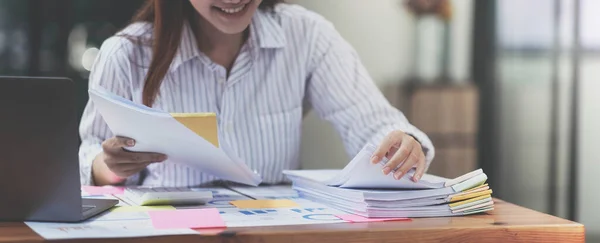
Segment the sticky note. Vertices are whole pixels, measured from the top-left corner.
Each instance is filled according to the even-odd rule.
[[[123,187],[105,186],[100,187],[96,186],[82,186],[82,190],[90,195],[104,195],[111,194],[120,195],[124,193],[124,189]]]
[[[299,207],[299,205],[295,202],[291,200],[287,199],[279,199],[275,200],[241,200],[231,201],[230,203],[238,208],[243,209],[250,208],[254,209],[263,208],[278,208],[295,207]]]
[[[110,211],[115,212],[145,212],[151,211],[172,210],[176,210],[173,206],[165,205],[163,206],[123,206],[115,207]]]
[[[491,195],[493,191],[490,189],[487,190],[478,192],[476,192],[470,193],[452,197],[450,201],[450,202],[454,202],[461,201],[467,199],[483,196],[487,195]]]
[[[214,145],[215,147],[219,147],[218,134],[218,130],[216,113],[170,113],[171,116],[180,123],[195,133]]]
[[[410,219],[408,218],[368,218],[357,215],[350,214],[347,214],[343,215],[334,215],[337,217],[343,220],[354,223],[367,222],[376,222],[395,221],[410,221]]]
[[[208,209],[187,209],[177,210],[155,211],[149,211],[150,218],[155,229],[183,229],[188,228],[192,229],[209,228],[222,228],[226,226],[217,209],[215,208],[210,208]]]

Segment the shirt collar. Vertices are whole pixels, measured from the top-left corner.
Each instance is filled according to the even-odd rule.
[[[258,10],[253,17],[253,19],[250,27],[251,31],[250,34],[250,38],[257,38],[260,48],[281,48],[285,47],[286,40],[284,32],[280,24],[275,17],[273,12],[270,10]]]
[[[250,33],[248,41],[251,48],[255,48],[257,46],[264,49],[277,48],[281,48],[285,47],[286,41],[285,34],[279,22],[275,18],[274,14],[269,10],[257,10],[249,27]],[[179,48],[173,61],[170,68],[172,72],[182,64],[196,57],[203,56],[198,48],[196,39],[190,26],[186,23],[182,30],[182,36]]]

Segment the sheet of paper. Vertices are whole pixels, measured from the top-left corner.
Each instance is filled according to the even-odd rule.
[[[343,223],[345,221],[338,218],[334,215],[345,214],[345,212],[330,208],[330,207],[304,199],[295,200],[299,207],[289,208],[255,209],[243,209],[233,208],[219,209],[221,216],[229,227],[250,227],[267,226],[290,225],[325,224],[332,223]]]
[[[351,214],[345,214],[341,215],[337,215],[335,216],[346,221],[355,223],[368,222],[376,222],[395,221],[409,221],[412,219],[406,218],[368,218],[357,215]]]
[[[108,211],[92,219],[79,223],[53,223],[31,222],[25,222],[30,228],[42,237],[48,240],[69,239],[100,239],[115,238],[144,237],[166,235],[200,234],[196,231],[191,229],[178,229],[158,230],[154,228],[151,220],[147,212],[116,212]]]
[[[241,186],[230,187],[231,190],[235,191],[253,198],[256,199],[293,199],[300,198],[296,190],[292,189],[291,185],[276,185],[274,186],[261,186],[257,187]]]
[[[299,205],[295,202],[291,200],[287,199],[275,199],[271,200],[267,199],[260,199],[258,200],[243,200],[231,201],[231,204],[235,206],[240,209],[253,209],[276,208],[283,208],[298,207]]]
[[[448,179],[428,174],[423,175],[420,181],[416,183],[411,180],[414,170],[409,171],[407,174],[398,180],[395,179],[392,174],[384,175],[382,171],[385,162],[375,165],[370,162],[371,157],[377,147],[371,144],[366,144],[360,152],[341,170],[287,170],[283,172],[293,181],[296,178],[301,178],[317,182],[325,185],[346,188],[368,188],[391,189],[422,189],[443,188],[445,183]]]
[[[256,186],[262,181],[259,175],[255,173],[242,161],[236,155],[224,142],[218,148],[180,123],[168,113],[158,110],[145,107],[104,90],[96,90],[90,89],[89,93],[92,100],[113,134],[136,139],[136,146],[127,149],[138,152],[153,152],[165,154],[170,158],[167,162],[176,163],[216,176],[222,179],[249,185]]]
[[[220,228],[225,227],[225,223],[221,217],[218,210],[213,208],[214,209],[187,209],[171,211],[152,211],[148,212],[152,220],[153,226],[157,229],[173,229],[190,228],[194,229],[209,228]]]
[[[176,210],[176,208],[172,206],[166,205],[162,206],[123,206],[115,207],[110,210],[113,212],[142,212],[155,211],[172,210]]]
[[[140,237],[145,237],[167,235],[179,235],[200,234],[192,229],[189,229],[157,230],[151,227],[142,228],[138,227],[136,229],[132,228],[133,224],[145,223],[142,221],[140,222],[129,221],[125,222],[114,222],[110,225],[94,224],[71,224],[49,223],[41,223],[27,222],[26,224],[35,232],[45,239],[49,240],[72,239],[96,239],[117,238]]]
[[[123,187],[105,186],[100,187],[98,186],[82,186],[82,192],[84,192],[86,196],[103,195],[109,195],[111,194],[120,195],[124,193],[124,189]]]
[[[404,200],[440,196],[447,196],[456,193],[452,187],[436,189],[422,190],[393,190],[371,189],[351,189],[327,186],[316,182],[300,179],[294,179],[294,189],[303,192],[303,197],[305,193],[317,193],[349,199],[356,200],[366,200],[389,201]]]

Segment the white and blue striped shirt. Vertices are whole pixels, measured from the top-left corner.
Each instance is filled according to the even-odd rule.
[[[333,124],[343,139],[348,155],[353,156],[367,143],[379,144],[382,138],[393,130],[401,130],[414,136],[423,145],[428,165],[434,157],[434,149],[428,137],[409,123],[403,114],[389,104],[371,79],[353,48],[341,37],[332,24],[320,16],[299,6],[280,3],[273,11],[257,11],[250,25],[249,38],[242,48],[228,77],[225,68],[213,62],[198,49],[192,31],[186,26],[183,32],[180,47],[162,84],[159,95],[153,107],[169,112],[213,112],[217,114],[219,126],[219,139],[229,144],[238,156],[261,175],[264,183],[277,183],[286,181],[281,170],[298,168],[304,101],[308,102],[319,116]],[[145,78],[152,54],[150,46],[137,45],[119,34],[151,38],[152,26],[147,23],[135,23],[103,43],[90,75],[89,84],[91,89],[100,86],[137,103],[142,103],[142,94]],[[212,176],[178,164],[166,162],[149,165],[144,172],[127,179],[126,185],[177,186],[194,186],[217,180]],[[91,184],[91,165],[94,158],[102,151],[101,143],[113,135],[92,103],[88,102],[81,121],[80,132],[82,143],[80,149],[81,184]]]

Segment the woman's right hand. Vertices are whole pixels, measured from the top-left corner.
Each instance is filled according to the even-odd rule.
[[[153,163],[162,162],[167,159],[166,155],[158,153],[134,152],[127,151],[123,148],[132,147],[136,144],[133,139],[122,137],[114,137],[107,140],[102,143],[103,152],[98,155],[94,161],[92,170],[94,179],[96,185],[112,185],[121,183],[127,178],[141,171],[149,165]]]

